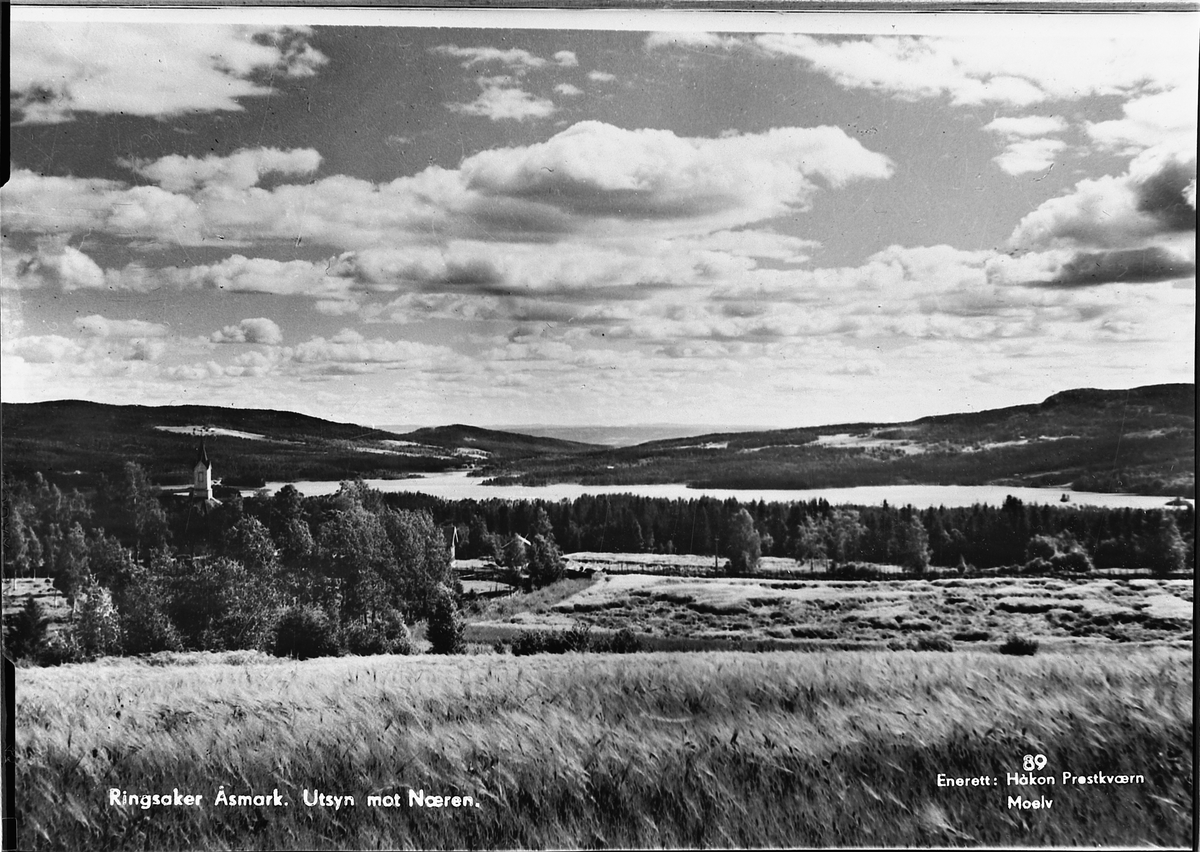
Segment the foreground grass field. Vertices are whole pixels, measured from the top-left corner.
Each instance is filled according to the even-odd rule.
[[[30,849],[175,849],[936,845],[1188,845],[1193,832],[1193,676],[1190,650],[1128,648],[1123,651],[1011,658],[992,653],[861,652],[431,657],[277,661],[253,655],[186,655],[155,665],[131,659],[17,672],[17,846]],[[1144,775],[1143,783],[1070,786],[1006,782],[1028,753],[1046,755],[1046,774],[1059,780],[1062,772]],[[109,805],[110,787],[132,794],[203,794],[202,806]],[[477,808],[409,807],[408,790],[473,797]],[[284,804],[213,805],[221,784],[229,796],[281,796]],[[998,778],[998,787],[938,787],[939,775]],[[1009,796],[1053,800],[1050,810],[1009,808]],[[399,807],[367,804],[371,795],[401,795]],[[318,794],[355,797],[336,808],[316,803]]]

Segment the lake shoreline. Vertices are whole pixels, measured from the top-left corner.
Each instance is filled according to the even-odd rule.
[[[977,504],[1002,505],[1009,495],[1031,504],[1149,509],[1169,508],[1169,496],[1074,491],[1068,488],[1041,488],[1012,486],[904,485],[868,486],[800,490],[692,488],[684,484],[611,485],[586,485],[578,483],[559,483],[537,486],[483,484],[485,479],[468,470],[396,479],[364,479],[369,487],[388,493],[422,493],[448,500],[487,500],[492,499],[561,501],[590,496],[629,494],[651,498],[682,499],[734,499],[742,503],[762,501],[767,502],[792,503],[823,499],[833,505],[912,505],[918,508],[937,507],[967,507]],[[294,482],[267,482],[265,490],[273,493],[290,483],[304,496],[318,496],[336,493],[341,484],[335,481],[298,481]],[[247,489],[243,493],[248,496],[264,489]],[[1194,507],[1194,500],[1189,499],[1186,504]]]

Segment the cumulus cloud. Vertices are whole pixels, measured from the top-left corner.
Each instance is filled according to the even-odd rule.
[[[32,335],[4,341],[3,350],[6,355],[17,356],[27,362],[41,364],[50,364],[77,360],[85,350],[82,346],[70,338],[59,335]]]
[[[137,319],[118,320],[106,318],[98,314],[76,319],[73,324],[80,332],[97,337],[122,337],[129,338],[142,337],[147,338],[165,336],[170,331],[166,325]]]
[[[553,55],[554,61],[563,67],[575,67],[579,64],[576,54],[572,51],[564,50],[560,50]]]
[[[321,157],[315,149],[295,149],[259,148],[241,150],[229,156],[209,156],[201,158],[176,155],[167,156],[151,161],[128,160],[121,163],[137,173],[151,180],[169,192],[187,192],[210,186],[246,189],[257,185],[265,174],[300,175],[311,174],[319,168]]]
[[[443,239],[561,239],[586,228],[610,237],[617,231],[652,237],[698,235],[745,225],[786,212],[804,211],[822,182],[835,188],[855,180],[888,178],[892,162],[834,127],[777,128],[764,132],[708,138],[680,137],[667,130],[628,130],[595,121],[578,123],[545,141],[526,146],[486,150],[466,158],[456,170],[430,167],[415,175],[380,184],[339,175],[299,184],[283,184],[267,189],[216,184],[172,192],[160,186],[136,186],[95,178],[46,177],[18,168],[5,188],[5,224],[11,233],[97,233],[169,245],[246,245],[258,240],[304,238],[306,242],[353,250],[381,244],[424,244],[432,233]],[[176,182],[193,182],[195,170],[182,175],[165,168]],[[213,164],[216,173],[224,175],[225,161]],[[322,286],[306,273],[307,286]]]
[[[560,83],[555,85],[554,91],[565,96],[573,97],[578,96],[583,94],[583,90],[569,83]]]
[[[741,46],[746,43],[744,39],[732,36],[723,36],[715,33],[699,31],[665,31],[651,33],[644,42],[646,49],[650,50],[675,47],[689,49],[719,48],[728,49]]]
[[[589,80],[596,82],[609,82],[616,79],[616,75],[611,73],[598,70],[594,70],[589,72],[587,76]]]
[[[66,291],[104,287],[104,273],[100,266],[88,255],[56,238],[41,238],[34,252],[19,252],[9,247],[5,248],[2,280],[4,289],[14,290],[33,289],[49,284],[56,284]]]
[[[998,117],[983,127],[984,129],[1007,137],[1038,137],[1067,130],[1067,123],[1061,116],[1023,116],[1021,117]]]
[[[210,338],[215,343],[244,343],[270,345],[277,345],[282,343],[282,333],[278,325],[270,319],[265,317],[243,319],[235,325],[231,325],[213,333]]]
[[[353,329],[345,329],[328,339],[321,337],[314,338],[286,351],[283,357],[295,364],[330,374],[350,374],[372,372],[382,369],[400,369],[425,370],[449,366],[456,357],[449,348],[403,340],[397,341],[379,338],[369,339]]]
[[[1122,105],[1123,118],[1087,123],[1086,130],[1089,136],[1103,148],[1126,154],[1133,154],[1168,141],[1195,146],[1197,90],[1194,78],[1189,85],[1182,85],[1166,91],[1136,97]]]
[[[171,280],[179,286],[222,290],[230,292],[257,293],[286,296],[303,296],[344,301],[353,297],[351,281],[337,275],[327,274],[328,264],[297,260],[282,261],[266,258],[251,258],[241,255],[235,255],[215,264],[199,265],[168,273]]]
[[[13,21],[11,35],[10,94],[15,115],[21,123],[56,123],[72,120],[78,113],[92,113],[171,117],[191,112],[241,111],[238,98],[269,95],[275,90],[257,81],[262,72],[293,77],[312,76],[328,60],[309,43],[309,28],[268,26],[163,25]]]
[[[3,345],[3,352],[6,359],[12,358],[19,359],[26,364],[46,365],[57,371],[66,368],[77,368],[82,375],[126,374],[129,368],[127,364],[157,361],[166,350],[165,341],[155,337],[123,340],[123,335],[91,337],[83,342],[57,334],[22,336],[6,339]]]
[[[1074,99],[1091,95],[1134,94],[1172,89],[1195,77],[1196,55],[1185,39],[1169,45],[1156,38],[1105,38],[1092,35],[1073,38],[1059,34],[1025,33],[974,38],[951,38],[915,36],[877,36],[860,38],[818,37],[800,34],[768,34],[755,37],[755,46],[771,55],[793,56],[846,87],[879,91],[910,100],[945,96],[958,105],[996,103],[1023,106],[1054,99]]]
[[[1047,171],[1055,162],[1055,157],[1067,146],[1061,139],[1044,139],[1022,140],[1009,144],[1004,152],[992,159],[1001,169],[1011,175]]]
[[[1048,200],[1021,220],[1009,240],[1013,257],[994,260],[990,272],[995,280],[1072,286],[1113,282],[1146,282],[1180,278],[1194,274],[1196,215],[1195,199],[1196,159],[1195,148],[1163,145],[1138,154],[1124,175],[1079,181],[1070,193]]]
[[[1078,182],[1072,192],[1045,202],[1021,220],[1008,241],[1014,249],[1027,250],[1068,247],[1119,248],[1145,247],[1146,241],[1166,233],[1195,231],[1196,211],[1194,200],[1189,202],[1189,187],[1196,175],[1196,155],[1194,147],[1163,146],[1145,152],[1133,160],[1127,173],[1121,177],[1108,176]]]
[[[513,120],[521,121],[532,118],[541,118],[554,114],[555,106],[553,102],[544,98],[539,98],[519,87],[509,84],[509,77],[482,77],[477,81],[482,91],[476,99],[468,103],[452,103],[446,105],[450,110],[462,114],[484,116],[494,121]]]
[[[683,138],[664,130],[626,130],[590,120],[577,124],[546,141],[522,148],[494,149],[471,156],[459,168],[466,187],[487,197],[519,199],[559,209],[574,216],[627,218],[641,220],[711,218],[727,227],[777,215],[789,209],[803,209],[816,188],[811,178],[818,177],[835,187],[856,179],[889,177],[893,166],[885,156],[871,152],[837,128],[776,128],[760,134],[729,135],[714,139]]]
[[[464,60],[460,64],[466,69],[474,66],[498,63],[515,70],[542,68],[548,64],[547,60],[522,49],[506,49],[489,46],[475,47],[461,47],[451,44],[432,47],[431,52]],[[559,59],[560,55],[569,53],[569,51],[560,51],[554,58],[561,64],[568,64]]]
[[[1179,278],[1195,273],[1194,257],[1186,257],[1159,246],[1143,248],[1090,253],[1084,252],[1077,253],[1061,266],[1048,283],[1069,286],[1118,282],[1138,283],[1159,281]]]

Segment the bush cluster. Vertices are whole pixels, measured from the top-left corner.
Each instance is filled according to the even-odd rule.
[[[1014,633],[1015,634],[1009,634],[1005,641],[999,646],[999,652],[1003,654],[1019,656],[1031,656],[1037,653],[1039,645],[1036,639],[1024,637]]]
[[[414,653],[414,646],[408,628],[398,614],[391,612],[382,618],[366,623],[356,623],[345,630],[344,635],[346,649],[351,655],[364,656],[395,654],[400,655],[408,655]]]
[[[272,651],[276,657],[290,657],[301,660],[326,656],[336,656],[340,651],[336,628],[323,611],[315,606],[291,606],[284,611],[276,625]]]
[[[578,625],[566,630],[546,630],[520,631],[511,643],[511,652],[517,656],[543,653],[558,654],[573,652],[608,653],[633,653],[643,650],[643,643],[630,629],[624,628],[612,634],[593,634],[587,626]]]

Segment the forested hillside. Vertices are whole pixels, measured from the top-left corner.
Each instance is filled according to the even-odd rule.
[[[1041,404],[933,417],[897,424],[856,423],[798,429],[708,435],[564,458],[533,458],[497,464],[497,481],[536,484],[557,481],[580,481],[591,484],[689,483],[698,487],[799,489],[898,484],[988,484],[1069,487],[1083,490],[1195,496],[1195,385],[1157,385],[1123,391],[1075,390],[1056,394]]]
[[[110,479],[120,476],[125,461],[137,462],[156,484],[187,484],[199,434],[205,434],[209,450],[219,461],[218,475],[227,486],[256,487],[267,481],[307,479],[335,481],[359,476],[383,478],[446,470],[493,459],[540,453],[569,453],[592,448],[586,444],[462,427],[426,429],[406,435],[283,411],[223,408],[214,406],[119,406],[71,400],[2,406],[4,475],[26,480],[36,472],[67,486],[96,487],[102,474]]]

